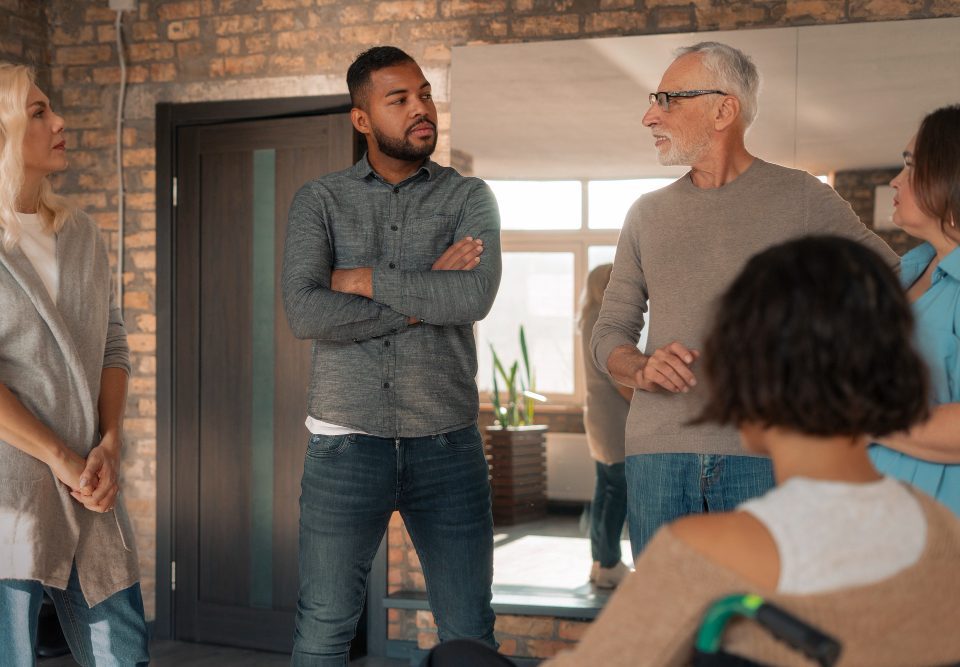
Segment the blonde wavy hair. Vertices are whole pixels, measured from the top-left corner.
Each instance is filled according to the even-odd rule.
[[[26,104],[31,88],[35,82],[34,70],[26,66],[0,62],[0,241],[7,251],[18,245],[21,235],[21,224],[17,214],[17,205],[24,178],[23,146],[28,120]],[[45,224],[58,233],[70,217],[71,208],[64,198],[54,193],[46,176],[41,182],[36,211]]]

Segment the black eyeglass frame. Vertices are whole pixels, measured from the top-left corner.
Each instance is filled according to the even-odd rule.
[[[664,111],[669,111],[670,100],[674,98],[691,98],[711,94],[727,95],[726,91],[717,90],[698,90],[676,91],[660,91],[650,93],[648,98],[651,105],[656,104]]]

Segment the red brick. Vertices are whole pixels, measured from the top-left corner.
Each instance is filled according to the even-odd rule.
[[[346,43],[369,45],[387,43],[393,42],[397,32],[395,23],[388,25],[348,26],[341,29],[340,33],[342,40]]]
[[[52,45],[56,46],[84,44],[92,42],[94,38],[94,31],[92,25],[75,26],[73,30],[66,30],[60,27],[54,28],[50,35],[50,41]]]
[[[63,47],[55,50],[55,60],[58,64],[75,65],[83,65],[96,64],[109,61],[112,57],[112,49],[107,45],[99,45],[97,46],[85,46]]]
[[[228,37],[226,38],[217,38],[216,43],[216,52],[220,54],[236,55],[240,53],[241,49],[240,37]]]
[[[248,15],[239,15],[241,16],[221,17],[214,19],[214,30],[216,34],[221,36],[235,34],[250,34],[264,30],[264,19],[260,17]]]
[[[374,7],[373,18],[374,22],[406,21],[413,20],[429,19],[436,16],[436,0],[390,0],[380,2]]]
[[[124,167],[153,166],[155,161],[155,150],[152,148],[143,148],[124,151],[123,158],[123,163]]]
[[[445,0],[441,5],[440,12],[443,17],[454,17],[476,15],[502,13],[506,11],[506,0]]]
[[[159,35],[157,29],[157,24],[153,22],[140,21],[133,23],[132,27],[133,41],[154,41],[159,39]]]
[[[166,21],[200,16],[201,12],[200,3],[196,0],[190,0],[179,2],[166,2],[158,3],[158,15],[161,20]]]
[[[500,645],[498,652],[507,656],[517,656],[518,647],[517,640],[512,638],[500,639],[498,638]]]
[[[269,70],[281,72],[287,75],[294,74],[301,74],[307,72],[307,66],[304,56],[295,56],[271,55],[269,61]]]
[[[150,43],[145,43],[131,44],[128,50],[131,61],[140,62],[158,60],[168,60],[174,58],[174,45],[166,42],[154,42]]]
[[[228,57],[224,59],[224,72],[228,75],[235,75],[254,74],[263,70],[267,58],[263,55],[254,55],[250,56]]]
[[[437,633],[422,632],[417,633],[417,647],[422,650],[427,650],[439,644],[439,639]]]
[[[521,37],[549,37],[559,35],[570,35],[578,33],[580,29],[578,16],[570,15],[566,16],[541,16],[515,19],[511,24],[513,36]]]
[[[838,0],[794,0],[784,4],[784,19],[791,22],[799,20],[812,23],[835,23],[844,17],[846,3]]]
[[[273,32],[282,31],[286,31],[298,29],[303,27],[302,22],[298,21],[295,14],[288,12],[271,15],[271,28]]]
[[[138,269],[154,269],[156,266],[156,253],[153,249],[148,251],[136,251],[129,254],[134,266]],[[151,351],[149,350],[141,350],[144,351]]]
[[[410,28],[411,39],[418,41],[456,41],[468,35],[472,27],[472,22],[468,19],[427,22],[420,22],[413,24]]]
[[[265,11],[274,11],[291,9],[309,7],[313,5],[313,0],[260,0],[260,4],[259,9]]]
[[[141,417],[155,417],[157,413],[156,406],[156,400],[152,399],[139,399],[137,402],[137,406],[138,412]]]
[[[561,639],[575,641],[579,641],[590,626],[589,622],[558,620],[557,635]]]
[[[116,16],[114,11],[109,9],[106,3],[101,7],[97,6],[86,8],[84,16],[84,23],[114,22]]]
[[[271,50],[272,42],[272,36],[269,34],[263,34],[261,35],[255,35],[244,38],[244,42],[245,52],[249,54],[263,53]]]
[[[372,19],[369,5],[350,5],[341,9],[339,13],[339,20],[341,25],[348,25],[368,22]]]
[[[124,308],[126,309],[143,310],[149,310],[151,307],[150,295],[145,292],[134,292],[128,291],[123,294]]]
[[[106,24],[97,26],[97,41],[101,43],[114,43],[116,40],[116,30],[114,25]]]
[[[600,0],[600,9],[618,9],[632,7],[636,5],[635,0]]]
[[[698,4],[695,9],[696,24],[699,30],[730,29],[764,24],[768,20],[766,8],[759,6],[740,6],[704,4]]]
[[[201,42],[195,41],[183,42],[177,44],[177,57],[181,64],[186,60],[192,60],[199,56],[203,53],[203,46]]]
[[[633,33],[647,29],[647,12],[611,11],[609,12],[599,12],[588,15],[585,22],[585,32],[590,34],[601,33],[616,33],[621,34],[629,32]]]
[[[127,234],[125,237],[125,245],[129,248],[133,248],[156,247],[156,233],[152,231],[143,231],[132,234]]]
[[[666,7],[655,10],[654,15],[657,28],[662,31],[693,30],[695,27],[696,16],[690,7]]]
[[[146,394],[151,395],[156,393],[156,382],[155,378],[135,376],[129,380],[129,393],[134,396]]]
[[[156,82],[165,82],[174,81],[177,77],[177,66],[173,63],[155,63],[150,65],[150,80]]]
[[[316,34],[312,31],[305,30],[294,32],[283,32],[276,35],[277,39],[277,49],[284,51],[301,51],[311,45],[316,39]]]
[[[554,618],[544,616],[526,616],[502,615],[497,617],[495,628],[497,632],[521,637],[550,638],[554,637]]]
[[[167,25],[167,38],[172,41],[182,41],[198,37],[200,33],[200,24],[198,20],[184,20],[182,21],[176,21],[172,22]]]
[[[100,90],[90,87],[66,87],[62,89],[63,103],[66,107],[86,107],[99,106],[100,102]]]
[[[127,208],[134,210],[153,210],[155,207],[155,196],[153,192],[148,192],[144,193],[130,193],[125,196],[125,204]]]

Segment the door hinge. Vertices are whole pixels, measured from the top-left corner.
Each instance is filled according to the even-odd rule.
[[[173,177],[172,182],[172,205],[175,209],[178,204],[178,181],[177,177]]]
[[[170,584],[170,590],[175,592],[176,588],[176,561],[171,561]]]

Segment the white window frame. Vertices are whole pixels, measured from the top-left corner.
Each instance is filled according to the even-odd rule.
[[[558,180],[579,180],[581,187],[581,222],[579,230],[501,230],[501,252],[531,252],[540,253],[559,252],[572,253],[574,257],[574,280],[573,301],[570,305],[574,318],[573,344],[574,348],[574,390],[572,394],[544,393],[548,400],[547,404],[538,405],[538,410],[551,405],[559,409],[574,407],[581,408],[585,401],[585,383],[581,335],[575,321],[579,313],[579,302],[588,274],[588,248],[595,245],[617,246],[621,229],[590,229],[588,217],[588,184],[590,180],[618,180],[614,179],[500,179],[488,179],[498,181],[506,180],[539,181]],[[480,399],[484,405],[489,405],[489,392],[485,392],[487,400]]]

